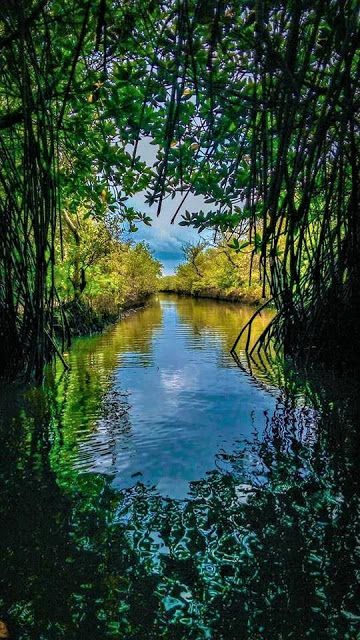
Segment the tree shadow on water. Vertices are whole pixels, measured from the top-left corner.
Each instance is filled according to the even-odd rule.
[[[359,479],[355,472],[358,456],[355,402],[339,393],[335,410],[326,393],[317,393],[317,408],[284,395],[272,416],[267,416],[264,436],[239,442],[232,451],[218,453],[216,467],[203,480],[191,483],[188,500],[178,501],[162,497],[155,488],[138,483],[128,490],[113,491],[111,477],[68,470],[66,475],[59,474],[52,453],[61,412],[50,394],[38,396],[27,409],[1,423],[1,523],[0,551],[2,560],[0,607],[12,638],[53,640],[95,638],[220,640],[304,638],[353,640],[360,633],[359,562]]]

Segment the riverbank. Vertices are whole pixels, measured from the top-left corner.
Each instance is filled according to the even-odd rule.
[[[110,325],[114,324],[132,312],[145,306],[154,292],[134,298],[130,298],[116,308],[98,309],[94,307],[85,299],[73,300],[62,308],[66,316],[66,331],[71,338],[76,337],[96,334],[102,332]],[[60,334],[60,324],[56,326]]]
[[[279,629],[289,629],[294,638],[356,638],[359,608],[352,596],[358,584],[354,559],[354,523],[357,516],[357,477],[350,472],[357,469],[357,398],[346,385],[343,398],[336,387],[329,395],[321,384],[314,398],[317,411],[308,399],[309,388],[306,376],[273,393],[237,367],[229,351],[239,327],[251,318],[251,307],[187,297],[160,295],[152,303],[103,334],[75,341],[67,353],[68,375],[54,375],[51,369],[42,386],[17,399],[13,390],[3,394],[0,410],[0,517],[5,526],[0,537],[0,555],[6,568],[1,577],[0,616],[13,638],[53,640],[76,638],[122,640],[168,637],[167,629],[175,629],[173,638],[223,639],[247,638],[247,630],[265,628],[264,638],[279,638]],[[254,340],[273,316],[267,309],[256,320],[253,329]],[[275,592],[269,581],[269,567],[274,567],[277,605],[269,617],[269,603]],[[345,568],[339,581],[336,567],[339,556]],[[294,612],[301,634],[292,633]],[[310,596],[306,601],[301,588],[305,581]],[[243,576],[247,576],[249,589],[243,590]],[[326,625],[329,607],[335,614]],[[179,575],[184,596],[179,598]],[[339,610],[345,601],[347,617]],[[325,628],[323,635],[311,631]]]
[[[102,332],[107,326],[118,321],[125,312],[143,306],[152,294],[156,293],[162,264],[153,257],[149,248],[145,243],[132,244],[128,242],[121,242],[111,236],[109,231],[91,222],[89,236],[84,244],[82,256],[73,255],[69,249],[77,250],[71,244],[63,262],[59,264],[56,283],[61,303],[57,309],[55,330],[58,336],[62,337],[64,325],[67,340],[70,344],[70,338]],[[102,233],[104,237],[101,247],[96,247]]]
[[[229,248],[225,243],[215,247],[208,247],[203,242],[196,245],[189,245],[184,248],[184,262],[178,266],[174,274],[160,278],[160,291],[199,298],[206,298],[231,302],[236,302],[255,306],[265,302],[263,287],[259,278],[259,263],[258,256],[253,257],[251,253],[237,253]],[[250,271],[252,275],[251,282],[249,282]]]
[[[223,301],[246,304],[247,305],[256,306],[265,302],[265,299],[260,296],[258,291],[254,292],[251,288],[247,291],[235,289],[223,290],[214,287],[210,288],[206,288],[199,290],[186,290],[174,288],[164,285],[160,287],[159,292],[167,294],[173,294],[195,298],[211,299],[216,300]]]

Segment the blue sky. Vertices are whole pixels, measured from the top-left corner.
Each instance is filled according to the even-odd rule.
[[[144,240],[148,242],[154,254],[163,263],[163,274],[168,275],[174,273],[175,267],[183,261],[183,255],[180,247],[187,242],[198,242],[204,234],[200,236],[197,231],[192,228],[181,226],[177,223],[181,220],[181,211],[177,217],[177,221],[172,225],[170,221],[180,203],[182,198],[180,194],[173,199],[169,198],[164,199],[160,217],[156,216],[157,205],[150,207],[145,203],[144,194],[139,194],[133,198],[129,199],[128,203],[136,209],[147,213],[153,220],[151,228],[139,222],[137,233],[131,234],[132,239],[137,242]],[[152,165],[156,160],[157,146],[150,144],[150,138],[143,138],[139,145],[138,152],[141,157],[148,165]],[[204,203],[203,198],[191,195],[187,199],[182,211],[187,209],[193,212],[201,209],[205,211],[210,207]]]
[[[170,221],[178,205],[177,198],[173,199],[167,199],[164,201],[162,211],[159,217],[156,217],[156,205],[150,208],[146,205],[140,195],[131,199],[131,204],[137,209],[145,212],[152,217],[152,226],[149,227],[142,223],[139,223],[137,233],[131,234],[131,238],[135,241],[139,241],[144,240],[148,242],[155,256],[162,262],[164,275],[168,275],[174,272],[177,265],[183,262],[182,245],[188,242],[198,242],[205,234],[199,235],[197,231],[192,228],[180,226],[177,222],[171,225]],[[189,210],[194,211],[198,209],[204,209],[204,204],[201,198],[190,196],[187,201],[186,206]],[[178,221],[181,221],[181,212],[178,215]]]

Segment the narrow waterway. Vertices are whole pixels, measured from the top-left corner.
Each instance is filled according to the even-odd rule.
[[[150,486],[156,485],[161,495],[173,498],[185,498],[191,481],[200,480],[215,464],[215,457],[220,449],[232,450],[235,442],[251,436],[254,429],[264,429],[264,412],[274,410],[275,401],[269,392],[261,390],[252,379],[239,369],[229,352],[239,327],[247,320],[253,309],[233,304],[164,295],[153,300],[147,307],[132,314],[101,336],[78,340],[68,355],[71,372],[66,389],[64,384],[63,432],[64,442],[59,455],[59,463],[86,472],[109,474],[112,478],[112,485],[119,489],[134,485],[134,477]],[[257,330],[265,326],[272,314],[267,311],[259,320]]]
[[[0,447],[1,579],[0,614],[14,637],[49,640],[116,639],[206,639],[355,638],[360,621],[356,591],[359,551],[355,541],[359,518],[358,495],[348,482],[353,451],[324,435],[322,423],[329,420],[326,402],[315,408],[270,386],[265,377],[254,378],[237,366],[230,354],[231,344],[253,309],[229,303],[164,295],[155,297],[148,306],[131,314],[101,335],[77,339],[66,356],[71,370],[65,373],[60,365],[49,368],[44,387],[17,393],[4,390],[1,396]],[[254,338],[272,317],[271,310],[258,317]],[[335,424],[348,420],[348,404],[339,406]]]

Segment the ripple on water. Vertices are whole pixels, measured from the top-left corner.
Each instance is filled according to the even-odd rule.
[[[63,431],[64,443],[76,469],[82,471],[111,474],[117,488],[134,485],[134,474],[141,473],[143,483],[160,487],[165,496],[184,497],[192,480],[198,479],[215,466],[215,456],[221,446],[231,447],[234,441],[242,437],[249,438],[254,430],[264,429],[264,412],[274,408],[275,400],[271,393],[255,384],[251,377],[238,368],[230,355],[230,348],[243,322],[247,320],[253,310],[239,305],[186,298],[160,296],[147,307],[129,316],[100,336],[77,339],[70,353],[71,368],[63,417]],[[271,315],[262,316],[260,329]]]

